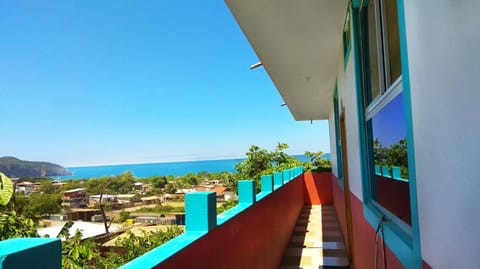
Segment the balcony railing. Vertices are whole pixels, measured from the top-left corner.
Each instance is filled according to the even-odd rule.
[[[314,200],[331,199],[331,188],[325,188],[329,194],[323,196],[316,183],[304,181],[303,167],[299,167],[261,177],[261,192],[255,195],[255,182],[251,180],[243,180],[238,182],[239,204],[217,216],[216,211],[216,197],[214,192],[200,192],[186,194],[185,200],[186,222],[185,232],[181,235],[150,251],[122,266],[123,269],[142,268],[278,268],[299,215],[304,205]],[[61,245],[58,239],[25,238],[0,241],[0,268],[4,269],[17,268],[61,268]],[[310,190],[318,188],[315,192]]]

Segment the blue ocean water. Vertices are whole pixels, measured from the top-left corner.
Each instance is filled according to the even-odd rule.
[[[208,172],[215,172],[215,173],[223,171],[231,172],[235,172],[235,165],[245,159],[241,158],[239,159],[205,160],[197,161],[173,162],[156,163],[134,164],[111,165],[99,166],[71,167],[66,168],[74,174],[72,175],[59,177],[60,180],[75,179],[95,178],[97,177],[118,175],[127,171],[132,172],[135,177],[139,178],[160,175],[171,175],[176,176],[185,175],[189,173]],[[310,159],[303,155],[296,155],[294,156],[303,162],[308,161]],[[326,154],[326,158],[330,157]]]

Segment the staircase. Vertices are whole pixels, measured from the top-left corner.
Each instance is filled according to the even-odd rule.
[[[292,269],[296,268],[309,269],[339,269],[350,268],[346,250],[337,218],[334,206],[316,205],[306,205],[302,210],[298,219],[282,261],[281,269]]]

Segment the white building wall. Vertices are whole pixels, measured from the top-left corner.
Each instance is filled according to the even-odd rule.
[[[480,208],[479,204],[480,180],[479,172],[480,140],[480,18],[480,1],[476,0],[449,1],[443,0],[405,0],[407,44],[409,63],[416,165],[417,191],[422,258],[434,268],[480,268]]]
[[[347,155],[350,190],[361,200],[363,200],[360,156],[359,139],[358,112],[355,75],[354,50],[352,49],[349,54],[347,66],[344,68],[343,57],[343,48],[341,54],[337,75],[338,96],[340,104],[339,109],[340,114],[344,106],[344,113],[347,141]]]
[[[337,157],[336,142],[335,138],[336,138],[335,128],[334,113],[333,102],[329,113],[329,127],[330,147],[330,153],[332,160],[332,172],[338,179],[338,172]]]

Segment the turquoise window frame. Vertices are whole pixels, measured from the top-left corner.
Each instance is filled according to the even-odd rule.
[[[368,0],[362,1],[354,1],[352,11],[353,37],[352,44],[355,51],[354,63],[356,68],[355,77],[356,82],[359,135],[359,145],[363,192],[363,215],[374,230],[383,218],[388,220],[382,224],[384,228],[383,239],[386,244],[403,265],[406,268],[421,268],[422,264],[419,225],[418,214],[416,180],[415,157],[414,151],[413,128],[409,72],[406,33],[404,0],[397,0],[397,8],[399,24],[400,52],[401,56],[402,72],[403,93],[406,125],[406,132],[409,172],[410,203],[411,205],[411,226],[407,230],[394,222],[390,221],[393,217],[386,210],[380,210],[378,205],[373,201],[371,192],[372,188],[370,178],[375,173],[374,167],[369,164],[369,160],[372,153],[367,147],[367,132],[363,99],[362,79],[361,70],[361,59],[359,13],[359,7],[366,4]]]
[[[335,133],[336,151],[337,173],[337,177],[339,181],[341,186],[343,186],[343,160],[341,144],[340,127],[340,116],[339,109],[338,94],[338,90],[337,83],[335,83],[335,88],[333,96],[334,117]]]
[[[346,69],[352,46],[353,35],[352,34],[352,12],[351,5],[349,2],[346,13],[344,23],[342,37],[343,42],[344,70]]]

